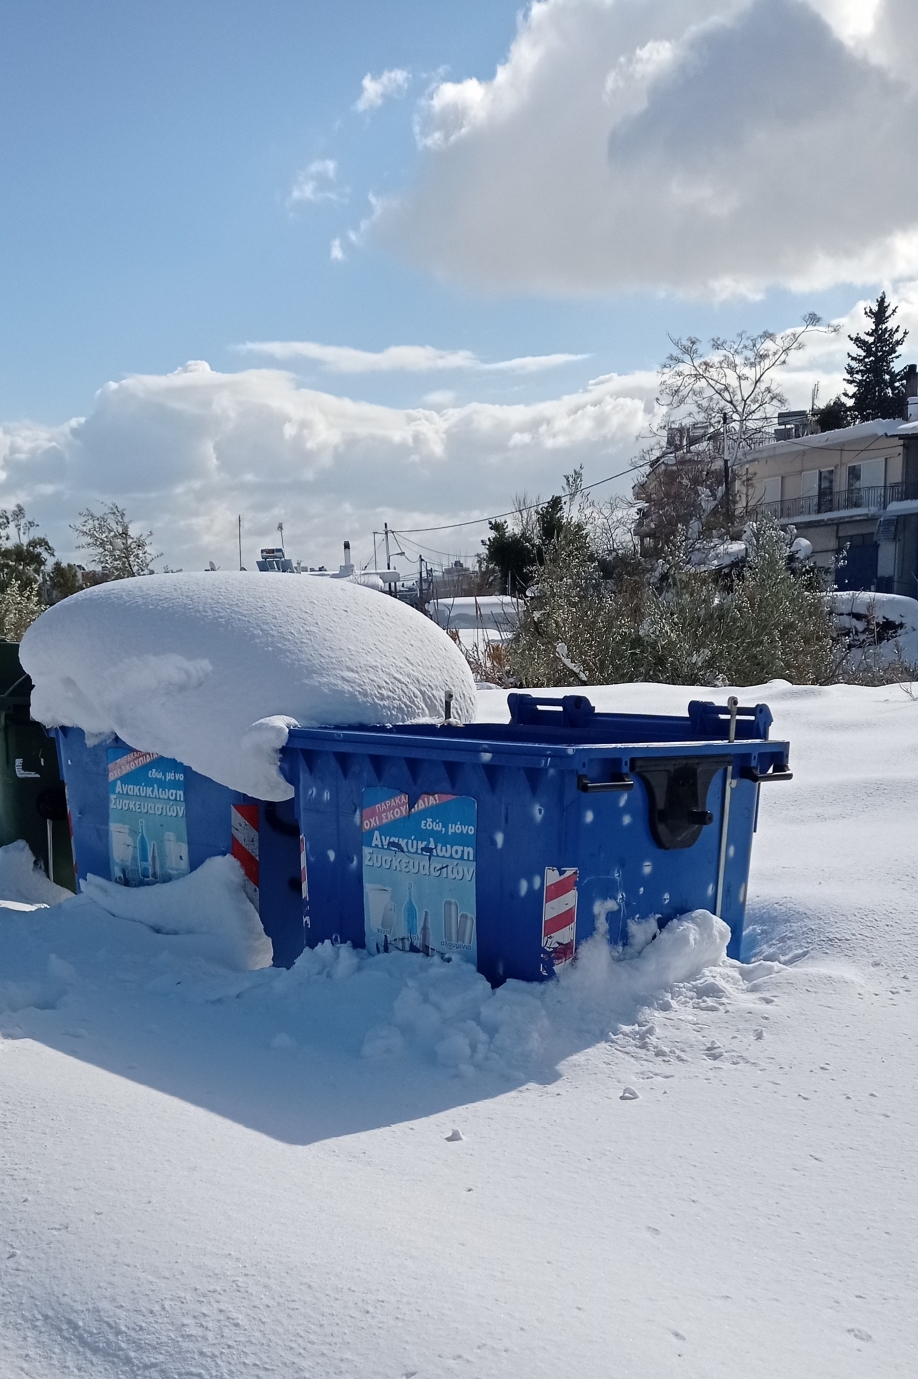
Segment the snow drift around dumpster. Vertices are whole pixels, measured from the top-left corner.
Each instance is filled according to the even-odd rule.
[[[0,896],[6,901],[23,904],[49,906],[59,904],[72,898],[72,892],[52,882],[37,863],[26,840],[20,839],[0,848]]]
[[[475,718],[475,682],[459,649],[431,620],[395,600],[349,582],[280,574],[205,572],[158,575],[108,583],[81,592],[48,609],[27,632],[21,646],[21,663],[33,680],[32,715],[47,726],[75,726],[96,737],[115,733],[133,748],[172,757],[232,789],[271,801],[289,798],[294,792],[278,771],[278,755],[291,726],[394,724],[440,720],[447,691],[453,692],[453,717],[464,722]]]
[[[144,925],[159,934],[178,936],[204,936],[210,940],[208,956],[232,969],[251,970],[270,966],[273,954],[271,941],[264,933],[258,914],[245,895],[241,868],[233,856],[210,857],[196,870],[163,886],[128,888],[91,874],[82,881],[82,891],[99,907],[115,917]]]

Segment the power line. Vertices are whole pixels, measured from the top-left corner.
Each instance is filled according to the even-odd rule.
[[[398,533],[399,537],[404,537],[405,544],[412,546],[416,550],[443,557],[447,559],[453,559],[457,557],[459,553],[457,550],[449,551],[444,551],[440,549],[427,546],[412,540],[402,533]]]
[[[513,510],[487,517],[425,528],[403,529],[398,530],[398,535],[406,535],[456,529],[495,521],[545,506],[545,499]],[[605,478],[583,486],[579,491],[584,492],[635,472],[634,467],[630,465],[626,469]],[[394,531],[394,527],[389,530]]]
[[[545,505],[545,499],[515,509],[490,516],[426,528],[396,529],[390,527],[390,532],[402,536],[442,531],[450,531],[491,522],[541,508]],[[637,472],[633,465],[629,465],[626,469],[603,479],[582,486],[580,491],[584,492],[626,476]],[[837,449],[841,451],[844,447],[820,445],[817,437],[800,437],[796,440],[806,448]],[[855,458],[869,449],[880,440],[888,438],[884,433],[869,440],[866,445],[856,452]],[[422,547],[437,554],[446,555],[451,553],[440,551],[433,552],[433,548]],[[749,462],[740,460],[741,464]],[[410,542],[416,546],[420,543]]]

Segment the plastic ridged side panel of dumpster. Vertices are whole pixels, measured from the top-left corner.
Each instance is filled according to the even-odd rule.
[[[703,705],[692,717],[676,720],[642,719],[643,741],[621,741],[634,723],[612,721],[626,716],[598,715],[591,725],[531,723],[381,730],[292,730],[282,766],[296,788],[296,808],[303,837],[309,893],[307,943],[329,940],[363,946],[371,931],[377,942],[400,929],[399,908],[418,908],[396,873],[416,875],[426,867],[417,838],[388,837],[384,827],[363,838],[360,819],[372,817],[365,804],[383,797],[402,812],[455,810],[454,796],[475,802],[476,965],[492,981],[545,978],[600,926],[615,946],[629,941],[629,924],[656,918],[661,923],[689,910],[715,907],[722,853],[724,868],[720,913],[731,928],[731,954],[739,954],[758,787],[754,775],[786,771],[787,746],[750,735],[768,730],[768,709],[744,719],[744,739],[727,743],[727,719]],[[367,885],[388,896],[392,912],[375,931],[368,916],[373,903]],[[727,770],[733,774],[727,837],[721,838]],[[462,946],[449,943],[447,899],[438,951]],[[714,740],[691,739],[702,725],[703,709]],[[426,952],[430,943],[410,936],[410,946]],[[371,861],[391,869],[368,872]],[[429,883],[418,879],[418,889],[429,895]]]

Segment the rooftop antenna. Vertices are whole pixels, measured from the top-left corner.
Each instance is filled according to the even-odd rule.
[[[283,549],[284,547],[284,528],[282,520],[278,525],[277,529],[280,534],[280,544]]]
[[[242,571],[244,567],[242,561],[242,518],[240,513],[237,520],[238,532],[238,552],[239,570]]]

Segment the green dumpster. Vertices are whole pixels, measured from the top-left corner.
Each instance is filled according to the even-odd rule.
[[[23,838],[52,879],[60,885],[75,891],[74,871],[65,792],[60,777],[55,743],[30,716],[31,681],[21,668],[18,644],[0,641],[0,736],[3,742],[0,757],[0,847]]]

